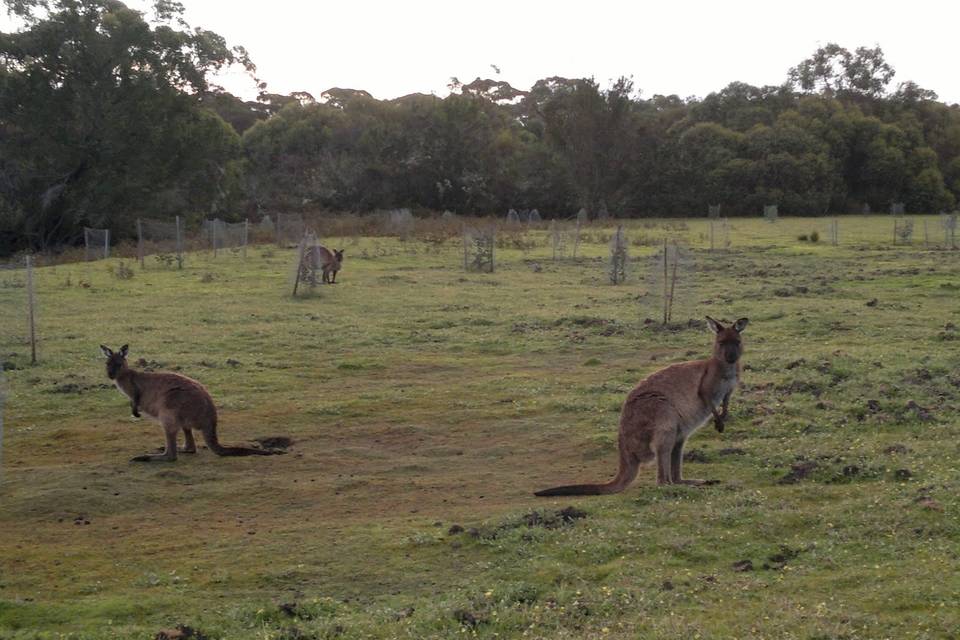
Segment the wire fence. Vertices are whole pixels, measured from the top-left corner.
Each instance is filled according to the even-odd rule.
[[[146,268],[146,255],[153,255],[156,264],[160,266],[172,267],[175,263],[178,268],[182,269],[183,265],[184,245],[184,229],[181,219],[178,215],[174,221],[165,221],[146,219],[137,219],[137,232],[138,236],[137,255],[141,268]]]
[[[463,231],[463,266],[465,271],[472,271],[486,273],[493,273],[495,269],[494,249],[496,238],[496,228],[491,225],[481,228],[465,227]]]
[[[110,233],[109,229],[98,229],[83,227],[84,237],[85,261],[90,261],[109,258],[110,252]]]
[[[24,364],[37,364],[40,338],[38,321],[39,309],[36,285],[34,257],[29,255],[12,262],[0,265],[0,368],[18,368]]]
[[[306,229],[304,221],[300,214],[296,214],[278,213],[274,227],[277,247],[287,247],[297,245],[303,237]]]
[[[610,255],[608,275],[611,283],[615,285],[625,282],[628,274],[629,260],[627,237],[624,227],[621,224],[611,238],[608,246]]]
[[[678,241],[665,239],[662,246],[647,262],[645,288],[640,297],[641,315],[668,326],[676,318],[691,318],[695,316],[697,303],[695,287],[695,253]]]
[[[218,218],[211,220],[205,219],[203,223],[203,234],[206,236],[215,258],[219,252],[225,249],[231,250],[235,253],[240,253],[245,259],[249,235],[249,221],[229,223]]]

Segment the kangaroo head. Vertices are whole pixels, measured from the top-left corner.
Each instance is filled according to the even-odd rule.
[[[726,327],[711,317],[706,316],[708,326],[715,335],[714,358],[729,364],[735,364],[742,355],[743,348],[741,334],[749,322],[747,318],[742,318],[736,321],[733,325]]]
[[[126,358],[128,351],[128,345],[123,345],[116,353],[104,345],[100,345],[101,351],[106,358],[106,371],[109,379],[114,380],[127,365]]]
[[[338,262],[342,262],[343,260],[344,249],[339,249],[334,251],[334,255],[335,259]]]

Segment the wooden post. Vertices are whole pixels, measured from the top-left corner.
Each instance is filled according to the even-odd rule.
[[[110,231],[108,227],[105,231],[106,238],[105,236],[104,257],[105,259],[109,258],[110,250]]]
[[[462,228],[463,248],[463,252],[464,270],[468,272],[468,250],[467,235],[466,228]]]
[[[305,245],[305,242],[302,238],[298,248],[298,260],[296,268],[295,282],[293,289],[293,296],[296,296],[301,273],[302,269]]]
[[[145,268],[144,267],[144,252],[143,241],[142,224],[140,218],[137,219],[138,243],[138,256],[140,263],[141,269]]]
[[[36,364],[37,360],[36,355],[36,340],[35,317],[35,298],[33,270],[33,257],[27,254],[26,259],[27,293],[28,297],[28,307],[29,335],[31,347],[31,364]]]
[[[668,310],[667,306],[668,302],[668,242],[666,238],[664,240],[663,259],[664,281],[663,320],[663,325],[666,326],[668,322]]]
[[[679,258],[679,249],[675,241],[674,244],[674,256],[673,265],[670,288],[668,311],[667,312],[667,318],[668,324],[672,317],[672,306],[674,298],[675,288],[677,273],[677,269]]]
[[[924,244],[925,248],[928,247],[928,233],[927,220],[923,220],[924,232]]]
[[[245,260],[247,256],[248,233],[249,229],[249,220],[248,218],[244,220],[243,238],[243,242],[242,255]]]
[[[182,235],[181,220],[180,216],[176,216],[175,220],[176,226],[176,247],[177,255],[178,269],[182,269],[183,258],[182,256],[183,248]]]
[[[715,242],[714,237],[715,233],[714,228],[714,221],[712,218],[709,222],[710,226],[710,248],[713,252],[715,248]]]
[[[213,255],[215,259],[218,253],[217,240],[217,231],[219,219],[215,217],[212,222],[212,233]]]
[[[490,273],[494,273],[495,269],[494,262],[495,240],[495,230],[491,229],[488,236],[490,256]]]

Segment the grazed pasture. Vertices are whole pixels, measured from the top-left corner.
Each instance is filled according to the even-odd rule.
[[[612,228],[590,227],[577,259],[554,263],[546,232],[500,234],[495,274],[464,274],[457,241],[342,238],[347,257],[337,283],[295,300],[287,294],[292,251],[266,247],[248,249],[248,258],[191,254],[183,271],[152,265],[124,281],[107,272],[118,260],[40,268],[41,364],[29,367],[16,331],[5,323],[2,359],[10,364],[0,514],[0,638],[145,638],[181,623],[214,638],[412,638],[456,636],[558,638],[947,638],[959,628],[960,485],[960,320],[960,251],[893,245],[891,218],[841,218],[841,247],[828,246],[826,219],[732,220],[732,249],[708,253],[705,221],[628,225],[636,267],[626,285],[610,286],[603,261]],[[651,467],[625,493],[608,497],[535,500],[532,490],[566,482],[607,480],[614,472],[617,415],[623,396],[645,374],[666,364],[707,355],[711,339],[700,320],[703,314],[726,319],[749,316],[743,387],[735,394],[725,434],[705,428],[688,444],[686,475],[722,480],[716,486],[656,488]],[[293,439],[287,456],[219,459],[204,449],[173,464],[135,465],[127,459],[163,444],[160,428],[131,418],[126,400],[107,383],[97,345],[130,343],[132,361],[183,372],[204,381],[221,406],[221,440],[229,443],[281,436]],[[643,321],[639,266],[666,234],[682,236],[695,247],[698,314],[666,329]],[[0,308],[6,321],[19,294],[11,275],[0,274]],[[815,229],[822,239],[814,244],[796,238]]]

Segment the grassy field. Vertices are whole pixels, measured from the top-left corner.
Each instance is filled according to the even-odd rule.
[[[825,219],[731,220],[731,248],[710,253],[707,221],[629,223],[633,263],[627,284],[609,285],[604,260],[611,228],[589,227],[576,259],[553,262],[546,232],[501,234],[495,274],[464,274],[456,237],[444,243],[382,238],[341,238],[347,257],[337,283],[295,299],[288,294],[293,251],[252,247],[247,256],[191,254],[180,272],[150,261],[129,280],[115,278],[118,260],[47,267],[37,271],[41,362],[30,367],[23,339],[21,274],[0,271],[0,359],[6,362],[7,399],[0,508],[0,638],[152,638],[161,630],[185,624],[210,638],[772,638],[955,638],[960,627],[960,470],[960,304],[960,252],[923,246],[922,218],[910,246],[893,246],[891,218],[841,218],[840,246],[830,246]],[[710,353],[703,314],[730,320],[747,315],[745,370],[724,435],[705,428],[688,443],[687,476],[720,480],[715,486],[657,488],[651,466],[620,496],[537,500],[532,490],[563,483],[607,480],[615,472],[617,419],[622,399],[640,378],[659,367]],[[175,463],[137,464],[128,459],[163,445],[160,427],[130,417],[128,404],[105,377],[100,345],[130,344],[131,361],[182,372],[206,383],[221,409],[221,440],[229,444],[282,435],[293,440],[286,456],[220,459],[204,449]],[[697,263],[669,328],[660,327],[643,297],[649,258],[666,235],[690,243]],[[817,230],[818,244],[796,239]]]

